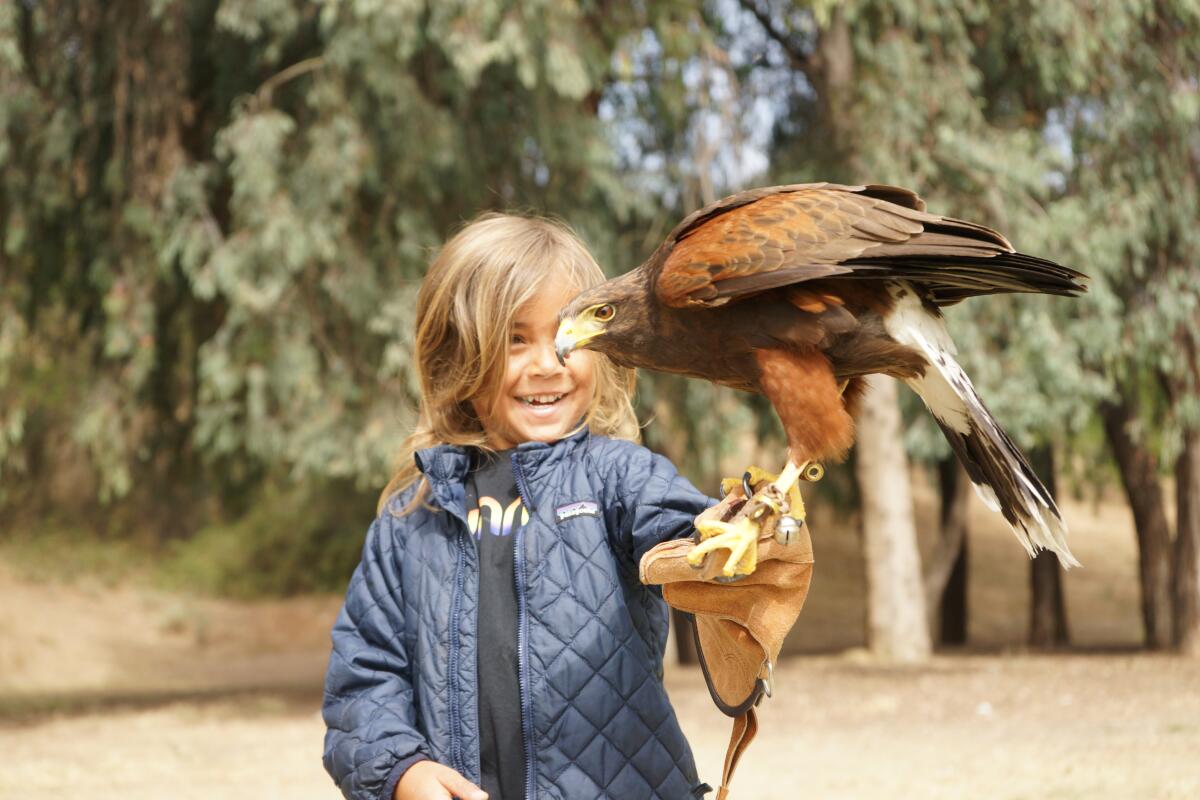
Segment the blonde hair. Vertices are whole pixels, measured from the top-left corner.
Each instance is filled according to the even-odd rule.
[[[497,396],[506,371],[510,337],[518,309],[535,296],[548,276],[559,274],[579,292],[605,280],[604,273],[579,237],[566,224],[550,218],[489,212],[479,215],[446,242],[429,267],[418,292],[414,360],[420,378],[421,395],[416,427],[403,443],[393,464],[393,475],[381,493],[377,510],[381,512],[390,496],[420,481],[417,491],[397,516],[409,513],[423,502],[429,487],[414,462],[415,451],[442,443],[488,449],[486,434],[471,402],[476,399],[492,400]],[[638,442],[641,432],[631,402],[636,382],[636,371],[618,366],[605,355],[594,353],[595,391],[583,423],[597,433]]]

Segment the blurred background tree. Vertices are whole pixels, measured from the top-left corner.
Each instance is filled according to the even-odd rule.
[[[1137,522],[1146,644],[1200,650],[1200,405],[1197,401],[1200,12],[1183,0],[1098,6],[1051,2],[710,0],[706,2],[379,2],[375,0],[160,0],[141,2],[22,0],[0,6],[0,508],[5,529],[58,513],[118,536],[189,543],[234,536],[252,551],[228,560],[234,572],[281,545],[252,514],[273,501],[310,507],[319,518],[295,534],[329,545],[333,566],[308,578],[272,582],[271,592],[337,585],[358,549],[342,532],[348,492],[368,507],[411,420],[416,388],[409,362],[414,291],[433,250],[459,223],[488,208],[552,212],[577,227],[612,274],[637,265],[683,213],[741,187],[799,181],[894,182],[919,190],[935,211],[982,221],[1008,234],[1018,248],[1076,266],[1094,277],[1086,298],[996,297],[947,313],[964,364],[994,412],[1050,483],[1057,467],[1062,491],[1093,490],[1119,475]],[[642,375],[639,401],[649,444],[671,456],[702,487],[744,463],[774,464],[782,450],[778,427],[760,399],[672,377]],[[962,477],[942,469],[944,531],[907,593],[950,641],[966,609]],[[1068,633],[1056,563],[1033,564],[1035,644],[1063,644]],[[900,393],[908,457],[935,466],[949,451],[913,396]],[[877,487],[834,469],[821,491],[851,509]],[[900,450],[884,472],[908,481]],[[1173,472],[1175,515],[1169,515],[1163,479]]]
[[[0,343],[4,502],[32,513],[65,507],[118,513],[118,528],[140,520],[160,539],[186,535],[215,512],[242,513],[271,481],[353,486],[368,493],[381,485],[410,419],[416,380],[409,369],[412,302],[432,250],[462,221],[488,208],[538,209],[570,219],[607,264],[628,264],[661,212],[609,133],[613,117],[635,113],[606,98],[617,81],[639,109],[654,107],[653,127],[633,133],[670,149],[683,108],[681,65],[705,34],[686,4],[658,3],[637,12],[569,4],[204,2],[58,3],[52,0],[7,4],[0,12],[0,171],[5,262]]]
[[[1194,483],[1190,453],[1196,392],[1194,338],[1197,328],[1196,204],[1198,75],[1196,10],[1187,3],[1130,4],[1099,11],[1073,3],[989,3],[932,0],[904,3],[794,3],[740,0],[739,7],[757,23],[760,41],[747,70],[771,70],[789,77],[743,84],[764,85],[785,110],[775,115],[771,182],[816,180],[879,181],[919,187],[933,209],[983,221],[1011,234],[1017,247],[1079,265],[1095,277],[1091,297],[1070,304],[1036,297],[990,298],[947,314],[965,366],[1000,420],[1027,451],[1038,454],[1045,480],[1055,449],[1075,456],[1057,460],[1081,480],[1094,484],[1104,477],[1088,466],[1107,437],[1137,520],[1146,643],[1155,648],[1195,636],[1194,488],[1180,488],[1172,613],[1169,536],[1159,488],[1159,460],[1176,458],[1177,487]],[[1041,558],[1035,565],[1035,616],[1030,630],[1037,644],[1062,643],[1066,630],[1056,565]],[[925,414],[916,414],[909,438],[914,453],[928,458],[946,451]],[[959,535],[925,565],[932,600],[946,583]],[[742,18],[728,26],[731,37],[745,41]],[[888,470],[899,479],[906,474],[902,460]],[[894,597],[877,612],[893,614]]]

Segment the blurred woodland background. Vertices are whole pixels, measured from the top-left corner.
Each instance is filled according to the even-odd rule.
[[[415,289],[434,248],[466,218],[492,207],[554,213],[578,228],[611,274],[635,267],[679,218],[699,205],[748,186],[801,181],[892,182],[919,190],[934,211],[981,221],[1007,233],[1019,248],[1077,267],[1093,277],[1089,295],[1077,300],[999,297],[964,303],[948,315],[964,364],[1002,423],[1060,491],[1089,493],[1119,479],[1136,519],[1146,646],[1200,648],[1196,543],[1200,533],[1200,412],[1196,391],[1200,271],[1200,10],[1191,2],[777,2],[409,2],[260,0],[117,2],[21,0],[0,6],[0,499],[4,535],[54,528],[167,553],[210,588],[252,595],[341,588],[358,555],[361,528],[411,420],[416,391],[409,349]],[[639,400],[648,439],[712,494],[722,467],[755,456],[772,467],[784,452],[766,404],[700,383],[643,374]],[[949,451],[916,398],[904,392],[904,434],[910,458],[937,469]],[[1034,628],[1040,641],[1061,641],[1053,566],[1046,564],[1049,614]],[[963,537],[950,530],[926,578],[946,584]],[[816,492],[853,510],[858,490],[849,470]],[[947,519],[954,520],[956,472],[942,466]],[[763,448],[748,454],[746,430]]]
[[[1120,483],[1135,521],[1144,645],[1200,653],[1200,412],[1197,352],[1200,278],[1200,8],[1185,0],[1115,3],[914,0],[882,2],[419,2],[257,0],[120,2],[21,0],[0,5],[0,529],[8,544],[151,559],[182,586],[247,597],[342,589],[359,553],[362,533],[415,405],[410,343],[415,289],[435,247],[465,219],[493,207],[554,214],[576,226],[612,275],[638,264],[681,215],[746,186],[805,181],[892,182],[919,190],[934,211],[981,221],[1006,233],[1020,249],[1073,265],[1093,277],[1089,294],[1077,300],[996,296],[963,304],[947,315],[964,364],[998,417],[1059,493],[1093,497]],[[784,453],[775,421],[763,401],[699,383],[645,373],[638,394],[648,445],[667,453],[702,488],[752,459],[773,467]],[[907,457],[937,479],[942,525],[917,579],[930,617],[947,596],[933,640],[964,640],[964,484],[920,402],[906,392],[899,399]],[[1031,641],[1048,646],[1069,641],[1058,568],[1040,558],[1032,564]],[[811,492],[847,516],[860,506],[854,461]],[[917,659],[929,645],[893,636],[872,628],[875,649]],[[886,465],[898,485],[910,480],[904,453]]]
[[[1071,0],[709,0],[705,2],[322,0],[11,0],[0,4],[0,561],[43,576],[148,574],[168,590],[247,599],[328,593],[335,610],[416,402],[410,343],[416,287],[435,248],[462,222],[486,208],[553,213],[578,228],[610,275],[635,267],[687,211],[744,187],[793,182],[895,183],[919,191],[931,209],[1000,229],[1021,249],[1089,273],[1090,293],[1078,299],[1004,296],[967,301],[946,314],[964,365],[995,414],[1057,493],[1083,508],[1121,491],[1132,516],[1110,510],[1095,527],[1130,545],[1134,633],[1114,643],[1200,655],[1200,378],[1200,6],[1189,0],[1078,3]],[[1028,559],[1010,538],[992,551],[1007,562],[1008,599],[968,606],[969,488],[919,400],[884,381],[876,405],[901,415],[875,436],[903,437],[906,448],[883,456],[897,513],[888,521],[862,514],[857,457],[811,488],[818,575],[802,625],[840,585],[821,526],[846,528],[840,550],[867,581],[849,584],[866,611],[845,621],[878,658],[920,662],[936,644],[968,644],[968,618],[977,612],[1006,618],[1034,648],[1070,645],[1072,627],[1106,611],[1066,605],[1057,563]],[[778,468],[785,450],[765,402],[696,382],[643,373],[638,398],[647,440],[708,492],[748,462]],[[888,614],[901,606],[932,625],[904,625]],[[1076,528],[1072,543],[1088,570],[1086,535]],[[333,618],[323,611],[314,627],[324,637]],[[930,513],[913,516],[914,493]]]

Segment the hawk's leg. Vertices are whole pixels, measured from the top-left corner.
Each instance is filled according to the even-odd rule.
[[[800,478],[804,470],[811,462],[807,463],[802,466],[795,463],[789,459],[779,477],[763,491],[770,493],[781,500],[789,496],[791,490]]]
[[[756,567],[757,543],[762,525],[768,516],[787,514],[803,523],[804,507],[796,483],[809,470],[820,467],[809,462],[799,465],[789,460],[782,473],[776,478],[752,466],[741,483],[733,481],[732,491],[739,491],[742,486],[759,484],[771,479],[727,520],[704,515],[697,518],[695,525],[702,541],[688,553],[687,560],[694,566],[699,566],[708,553],[718,549],[725,549],[730,552],[722,569],[722,575],[728,578],[752,573]]]
[[[697,518],[695,527],[703,539],[688,555],[689,563],[697,567],[709,551],[728,548],[730,554],[721,573],[726,577],[751,574],[756,567],[757,543],[762,525],[771,516],[777,517],[789,512],[789,506],[799,507],[802,520],[803,506],[795,487],[797,479],[817,480],[823,472],[816,460],[830,458],[840,461],[853,442],[853,421],[841,398],[847,381],[837,381],[829,359],[822,352],[775,349],[756,349],[754,353],[760,387],[780,417],[788,442],[788,461],[779,477],[766,476],[771,482],[756,492],[731,518],[723,520],[706,513]],[[757,486],[761,478],[750,483]]]

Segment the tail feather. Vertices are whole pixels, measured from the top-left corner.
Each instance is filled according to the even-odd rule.
[[[868,255],[844,262],[854,271],[840,278],[876,279],[885,277],[918,283],[929,301],[938,306],[952,305],[968,297],[1009,292],[1075,296],[1086,290],[1086,276],[1072,269],[1044,259],[1022,253],[1010,252],[969,239],[955,238],[947,235],[924,233],[898,245],[880,245]]]
[[[939,315],[926,310],[911,287],[898,282],[891,290],[897,305],[884,321],[889,334],[898,341],[916,349],[926,357],[930,365],[923,376],[904,380],[923,400],[935,418],[984,503],[1005,517],[1017,538],[1032,557],[1040,548],[1055,552],[1064,568],[1080,565],[1067,545],[1065,524],[1053,499],[1036,475],[1021,452],[995,420],[975,390],[969,378],[953,357],[956,350]]]
[[[1054,501],[1039,480],[1024,457],[997,425],[986,408],[980,402],[979,413],[971,414],[971,432],[965,435],[953,430],[939,420],[939,424],[956,455],[965,468],[979,496],[988,507],[1004,516],[1031,557],[1040,549],[1051,550],[1057,554],[1064,567],[1079,566],[1078,562],[1070,552],[1066,539],[1066,526]]]

